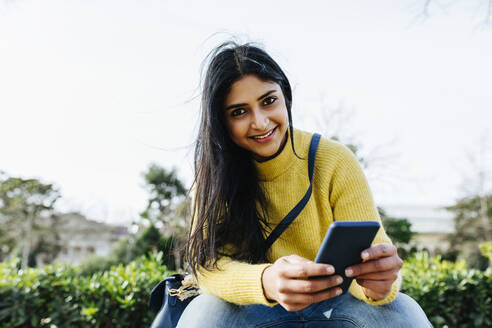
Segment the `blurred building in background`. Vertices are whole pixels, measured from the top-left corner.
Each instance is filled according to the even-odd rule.
[[[60,220],[57,229],[60,240],[61,250],[56,258],[57,262],[69,264],[80,264],[83,260],[92,255],[101,256],[107,256],[118,241],[130,235],[127,227],[113,225],[91,220],[78,213],[59,214]],[[437,206],[423,205],[387,205],[383,207],[390,217],[405,218],[412,223],[411,229],[416,233],[412,242],[421,249],[425,248],[432,252],[447,249],[449,245],[446,239],[447,235],[455,230],[452,213]]]
[[[390,217],[405,218],[412,224],[411,228],[416,234],[413,239],[413,243],[417,245],[417,247],[421,249],[425,248],[432,252],[448,249],[449,244],[446,238],[450,233],[454,232],[454,225],[453,214],[440,206],[422,205],[385,205],[384,209]]]
[[[76,213],[67,213],[65,214],[60,214],[60,225],[57,229],[59,234],[61,250],[56,259],[57,262],[69,264],[79,264],[90,255],[107,256],[118,241],[130,234],[127,227],[111,225],[87,219],[83,215]]]

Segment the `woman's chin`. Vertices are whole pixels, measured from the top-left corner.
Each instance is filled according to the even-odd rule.
[[[267,151],[259,153],[253,153],[253,157],[256,161],[261,162],[263,162],[271,159],[277,156],[279,152],[278,150],[273,150],[271,151]]]

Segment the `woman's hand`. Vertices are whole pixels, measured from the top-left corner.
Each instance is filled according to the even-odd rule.
[[[363,251],[361,255],[364,263],[346,268],[345,273],[347,277],[354,277],[359,285],[363,287],[365,295],[374,300],[383,300],[389,293],[393,283],[398,278],[398,273],[404,263],[397,254],[397,248],[390,244],[383,243],[375,245]]]
[[[319,302],[340,295],[342,291],[341,288],[335,287],[342,283],[342,277],[338,275],[334,276],[334,270],[333,266],[326,264],[318,264],[296,255],[292,255],[279,258],[272,266],[264,270],[262,277],[262,284],[266,298],[277,302],[288,311],[298,311],[314,303]],[[322,278],[310,279],[305,278],[315,276],[326,276]]]

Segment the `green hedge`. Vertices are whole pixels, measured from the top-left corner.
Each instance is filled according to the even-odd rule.
[[[124,266],[114,266],[108,271],[87,276],[80,276],[75,268],[62,265],[52,265],[37,269],[18,270],[18,259],[0,264],[0,328],[27,327],[45,327],[49,328],[74,327],[149,327],[155,314],[147,307],[150,289],[165,276],[170,275],[165,266],[160,265],[160,255],[147,259],[143,257]]]
[[[458,327],[462,328],[473,327],[492,327],[492,270],[490,266],[485,272],[466,268],[465,262],[451,262],[442,260],[438,257],[429,257],[427,253],[417,253],[406,261],[402,271],[403,277],[402,292],[411,296],[420,304],[435,327]]]
[[[78,268],[61,265],[52,265],[37,269],[19,270],[19,260],[0,263],[0,328],[27,327],[149,327],[155,314],[146,306],[151,288],[165,276],[171,274],[161,263],[161,255],[156,255],[149,258],[142,257],[125,266],[114,266],[108,271],[87,276],[81,276]],[[425,253],[419,253],[408,259],[403,268],[403,282],[402,291],[416,299],[423,308],[435,327],[492,327],[492,270],[480,271],[467,269],[462,261],[456,263],[444,261],[437,257],[431,258]]]

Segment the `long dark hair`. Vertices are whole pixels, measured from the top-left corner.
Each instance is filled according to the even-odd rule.
[[[195,274],[199,266],[209,269],[216,267],[218,258],[225,255],[237,260],[253,263],[260,263],[266,261],[266,252],[265,237],[270,229],[267,219],[265,195],[258,182],[258,175],[250,152],[236,145],[231,139],[224,122],[224,101],[234,82],[249,74],[253,74],[265,81],[272,81],[279,85],[284,96],[287,109],[292,148],[294,149],[291,108],[292,104],[292,93],[288,79],[277,63],[261,48],[250,43],[240,45],[229,40],[215,48],[207,57],[208,63],[202,87],[201,110],[201,120],[196,143],[194,163],[195,168],[194,197],[192,216],[192,224],[186,248],[189,265]]]

